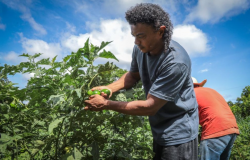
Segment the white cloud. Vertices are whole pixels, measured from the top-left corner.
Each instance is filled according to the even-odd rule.
[[[31,5],[32,1],[28,0],[24,1],[14,0],[3,0],[1,1],[9,7],[22,13],[21,18],[26,21],[30,24],[32,28],[38,32],[43,35],[47,34],[47,32],[43,27],[43,26],[37,23],[32,16],[29,8],[27,8]]]
[[[57,54],[60,59],[62,54],[62,49],[59,43],[48,43],[42,40],[30,39],[23,37],[22,33],[20,33],[21,41],[23,49],[23,52],[32,55],[35,53],[44,53],[39,57],[36,59],[39,60],[43,58],[54,58]],[[10,51],[4,58],[4,60],[11,64],[17,64],[21,62],[26,62],[28,58],[24,57],[19,57],[20,54],[18,54],[13,51]],[[24,80],[28,80],[35,75],[33,74],[35,73],[26,73],[21,75]],[[42,67],[49,68],[49,66],[44,66]]]
[[[199,0],[197,6],[195,6],[191,12],[186,18],[185,22],[192,22],[196,20],[197,20],[203,23],[215,23],[224,18],[228,18],[234,15],[236,15],[248,9],[250,5],[250,1],[248,0]]]
[[[4,58],[4,60],[9,61],[13,61],[11,62],[15,61],[19,61],[18,56],[18,54],[12,51],[8,53]]]
[[[188,53],[191,56],[195,56],[204,55],[209,51],[208,40],[208,39],[205,33],[204,33],[193,25],[179,25],[174,27],[173,36],[172,35],[173,40],[174,40],[181,44]]]
[[[22,19],[28,22],[29,22],[29,23],[33,29],[39,32],[39,33],[44,35],[48,33],[47,32],[43,27],[43,26],[37,23],[31,15],[30,13],[23,13],[23,15],[21,17]]]
[[[25,37],[24,38],[22,34],[20,34],[22,46],[24,50],[25,53],[33,54],[38,53],[44,53],[39,57],[42,58],[52,58],[58,55],[58,57],[61,57],[62,51],[61,45],[58,43],[48,43],[42,40],[34,39],[29,39]]]
[[[78,0],[66,1],[61,1],[57,0],[59,5],[72,7],[75,12],[83,14],[94,22],[97,18],[98,20],[101,14],[102,17],[111,17],[116,18],[125,16],[125,12],[131,7],[135,6],[136,4],[143,3],[152,3],[157,4],[159,5],[171,15],[171,19],[173,23],[174,22],[176,21],[174,16],[172,15],[180,15],[179,8],[182,5],[186,5],[190,2],[187,0],[177,0],[179,1],[173,0],[111,0],[95,1],[91,1],[91,4],[87,1]],[[97,9],[97,8],[101,8],[102,9]]]
[[[210,70],[206,69],[204,69],[199,72],[201,73],[208,72]]]
[[[131,35],[130,26],[124,21],[117,19],[114,20],[101,20],[99,27],[95,26],[93,30],[88,33],[84,34],[74,35],[70,35],[62,39],[62,46],[67,48],[71,51],[76,51],[80,48],[84,46],[85,41],[90,37],[90,42],[96,45],[100,45],[102,41],[114,41],[104,49],[111,51],[120,61],[119,63],[114,63],[123,68],[129,69],[130,63],[132,58],[131,55],[134,44],[134,39]],[[205,33],[204,33],[193,25],[180,25],[175,27],[173,35],[173,39],[179,43],[186,49],[190,56],[198,56],[207,54],[209,50],[208,39]],[[98,60],[99,63],[102,60]]]
[[[76,27],[68,22],[66,22],[66,27],[67,25],[66,30],[67,28],[68,32],[72,33],[76,32]]]
[[[15,53],[17,52],[11,51],[6,54],[3,55],[6,55],[2,58],[7,62],[4,62],[12,65],[20,64],[18,63],[22,62],[26,62],[27,60],[27,58],[23,57],[19,57],[19,54]]]
[[[134,39],[131,35],[130,30],[130,26],[125,22],[121,20],[117,19],[113,20],[101,20],[100,25],[97,29],[92,30],[90,33],[75,35],[71,35],[62,39],[62,46],[67,48],[72,51],[77,51],[77,49],[83,47],[85,42],[88,38],[90,38],[90,42],[94,44],[95,45],[100,45],[102,41],[114,41],[108,45],[105,49],[106,50],[111,51],[120,61],[121,62],[115,64],[119,65],[126,66],[127,70],[129,68],[131,60],[131,55],[134,44]]]
[[[131,7],[135,6],[136,4],[143,3],[150,3],[157,4],[162,7],[165,11],[167,11],[170,16],[172,23],[174,24],[178,22],[180,17],[182,16],[180,10],[184,8],[181,6],[187,6],[189,2],[188,0],[115,0],[117,1],[111,0],[105,0],[103,4],[103,10],[102,11],[106,14],[108,13],[113,16],[115,15],[119,15],[119,17],[125,17],[125,12]]]
[[[22,74],[22,75],[25,80],[29,80],[32,76],[33,78],[35,74],[33,73],[26,73]]]
[[[104,1],[104,2],[103,6],[107,12],[114,12],[118,14],[122,14],[124,15],[126,11],[126,10],[135,5],[139,3],[146,2],[149,0],[135,0],[137,1],[133,0],[115,0],[117,1],[111,0],[108,0]],[[110,9],[111,8],[113,9]]]

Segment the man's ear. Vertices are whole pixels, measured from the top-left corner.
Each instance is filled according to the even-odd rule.
[[[159,32],[162,37],[164,33],[166,28],[163,24],[161,27],[160,25]]]

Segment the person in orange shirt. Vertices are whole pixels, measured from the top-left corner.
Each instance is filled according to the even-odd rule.
[[[216,91],[214,89],[203,87],[207,80],[204,80],[199,84],[196,79],[192,77],[194,88],[195,93],[198,104],[199,116],[199,123],[202,128],[201,140],[199,148],[199,160],[229,160],[234,141],[239,134],[239,130],[236,121],[235,117],[227,103],[223,97]]]

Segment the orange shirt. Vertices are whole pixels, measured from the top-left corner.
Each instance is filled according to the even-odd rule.
[[[239,134],[239,130],[236,121],[235,117],[232,112],[230,108],[224,98],[216,91],[210,88],[202,87],[196,87],[194,89],[199,108],[199,122],[202,127],[202,133],[201,140],[218,137],[234,133]]]

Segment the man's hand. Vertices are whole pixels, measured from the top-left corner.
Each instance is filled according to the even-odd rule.
[[[87,106],[83,108],[86,110],[97,111],[101,111],[106,108],[104,107],[108,105],[107,104],[108,100],[103,97],[99,95],[92,95],[91,97],[90,95],[90,100],[85,100],[85,104]]]
[[[110,94],[109,97],[106,93],[102,92],[101,93],[101,97],[102,95],[105,99],[109,99],[112,95],[112,91],[109,87],[105,86],[99,86],[95,87],[91,89],[92,91],[97,90],[108,89],[110,92]]]

